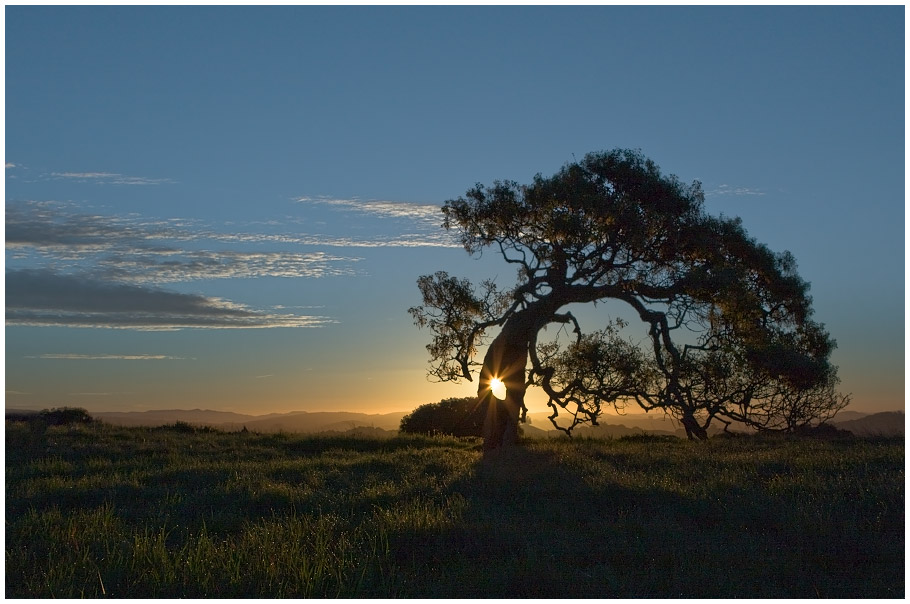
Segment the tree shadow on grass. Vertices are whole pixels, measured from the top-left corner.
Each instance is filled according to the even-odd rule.
[[[652,551],[660,551],[659,544],[638,542],[628,547],[635,537],[628,534],[628,519],[641,517],[643,510],[683,509],[682,498],[666,493],[615,488],[596,490],[551,452],[536,451],[520,446],[478,463],[475,475],[452,486],[452,491],[463,496],[467,505],[455,526],[441,533],[402,532],[390,539],[404,596],[472,598],[487,597],[604,597],[661,594],[660,585],[632,585],[638,573],[633,567],[632,574],[615,572],[617,564],[624,569],[655,562],[647,559]]]
[[[845,535],[833,542],[823,536],[799,534],[799,520],[774,517],[784,510],[763,508],[776,503],[760,492],[691,491],[702,494],[685,496],[670,487],[657,484],[623,485],[617,480],[593,485],[578,464],[567,463],[558,452],[519,446],[495,458],[478,461],[474,474],[452,485],[451,492],[465,498],[462,512],[446,530],[401,530],[390,535],[390,555],[395,566],[396,594],[404,597],[497,598],[637,597],[895,597],[903,594],[901,578],[903,559],[895,560],[890,544],[876,546],[864,535]],[[855,537],[871,542],[859,547],[874,559],[866,560],[848,548]]]

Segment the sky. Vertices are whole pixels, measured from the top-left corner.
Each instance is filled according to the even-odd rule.
[[[701,181],[709,213],[741,217],[749,234],[776,251],[792,251],[813,295],[815,314],[839,345],[833,357],[853,411],[872,412],[904,408],[904,39],[904,7],[365,7],[5,7],[5,301],[5,392],[7,408],[82,407],[92,411],[204,408],[249,413],[338,410],[385,413],[476,392],[476,383],[442,384],[427,380],[429,332],[417,330],[407,310],[421,302],[416,279],[436,271],[510,286],[515,272],[492,253],[472,259],[441,226],[441,205],[479,183],[508,180],[526,183],[592,151],[635,148],[684,182]],[[544,398],[529,394],[530,411],[545,410]],[[623,313],[609,304],[598,313]]]

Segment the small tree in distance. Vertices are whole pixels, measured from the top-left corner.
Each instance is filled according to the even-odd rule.
[[[71,407],[61,407],[57,408],[45,409],[39,413],[39,417],[48,425],[88,424],[93,422],[93,419],[85,408]]]
[[[473,436],[481,437],[485,420],[486,406],[476,397],[454,397],[441,400],[437,403],[425,404],[418,407],[409,414],[403,417],[400,424],[400,431],[408,433],[433,435],[440,434],[462,437]]]
[[[432,331],[430,376],[442,381],[473,380],[472,372],[479,368],[478,397],[488,405],[483,434],[487,452],[516,442],[518,421],[525,418],[525,389],[537,385],[548,395],[554,426],[558,415],[568,412],[574,425],[596,422],[605,405],[621,406],[633,401],[645,410],[660,409],[678,418],[690,438],[705,439],[711,421],[740,421],[759,429],[788,429],[796,416],[799,422],[832,415],[849,400],[833,391],[838,379],[829,359],[835,344],[821,325],[813,321],[808,284],[799,277],[792,254],[773,252],[747,235],[739,220],[705,215],[700,183],[683,184],[636,151],[620,150],[589,154],[546,179],[538,174],[529,185],[498,181],[489,187],[478,184],[463,197],[445,202],[443,227],[457,233],[467,252],[478,255],[490,247],[517,270],[517,283],[504,289],[493,281],[483,281],[478,288],[443,271],[418,278],[423,304],[409,310],[418,326]],[[566,306],[608,301],[628,307],[642,320],[644,345],[622,337],[622,326],[614,322],[587,334]],[[540,339],[541,332],[552,324],[574,334],[569,345]],[[490,389],[495,378],[506,385],[505,400],[495,400]],[[479,348],[488,344],[482,363],[476,360]]]

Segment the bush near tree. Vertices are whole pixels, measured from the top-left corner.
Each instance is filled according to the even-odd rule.
[[[39,413],[39,417],[48,425],[86,424],[91,423],[93,419],[86,409],[73,407],[59,407],[61,408],[44,409]]]
[[[483,432],[483,426],[486,414],[486,405],[476,397],[446,398],[436,403],[421,405],[401,420],[400,431],[408,433],[434,435],[438,434],[462,437],[472,436],[481,437]]]

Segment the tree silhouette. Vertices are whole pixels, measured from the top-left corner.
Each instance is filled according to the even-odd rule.
[[[677,417],[691,438],[705,438],[712,419],[743,421],[763,430],[789,426],[782,414],[798,415],[807,410],[814,417],[834,412],[848,400],[833,393],[837,370],[828,362],[834,343],[821,325],[813,321],[808,285],[798,274],[791,254],[776,254],[747,235],[739,220],[705,214],[700,183],[684,185],[674,176],[663,176],[656,165],[636,151],[619,150],[589,154],[546,179],[538,174],[529,185],[497,181],[491,186],[478,185],[443,206],[444,228],[457,233],[466,250],[473,256],[490,247],[518,270],[517,284],[503,291],[491,280],[476,287],[443,271],[417,279],[424,303],[409,310],[418,326],[432,331],[430,375],[442,381],[472,380],[472,370],[480,366],[478,396],[490,403],[483,433],[487,451],[515,442],[519,418],[524,420],[526,387],[539,386],[548,395],[554,425],[560,412],[569,412],[573,426],[596,422],[605,405],[620,406],[635,400],[644,410],[661,409]],[[595,332],[584,334],[577,318],[565,306],[617,300],[631,308],[647,328],[644,347],[620,336],[624,325],[613,322]],[[543,328],[555,324],[572,331],[574,342],[539,341]],[[502,379],[507,389],[506,399],[497,402],[489,391],[492,378]],[[490,342],[481,364],[475,360],[479,348]]]
[[[400,431],[408,433],[436,435],[441,434],[464,437],[469,436],[481,436],[486,413],[481,401],[476,397],[445,398],[437,403],[425,404],[418,407],[409,414],[403,417],[400,424]]]
[[[58,408],[44,409],[39,413],[39,417],[45,424],[50,425],[85,424],[94,422],[88,411],[83,408],[73,407],[60,407]]]

